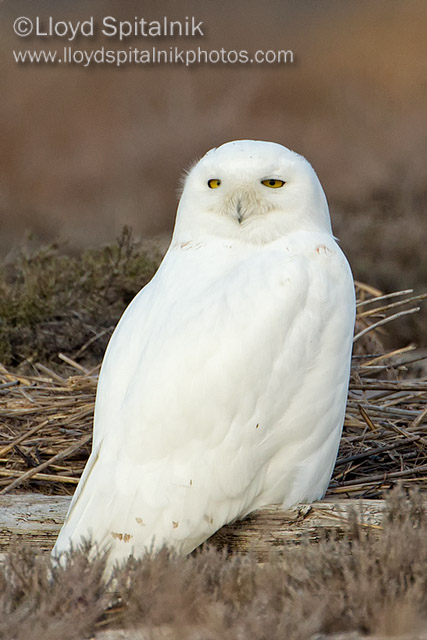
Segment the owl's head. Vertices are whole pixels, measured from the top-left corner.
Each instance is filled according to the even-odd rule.
[[[314,170],[305,158],[279,144],[261,141],[241,140],[226,143],[209,151],[187,174],[178,210],[174,237],[190,236],[194,239],[202,239],[208,235],[257,243],[266,243],[298,230],[332,233],[326,197]]]

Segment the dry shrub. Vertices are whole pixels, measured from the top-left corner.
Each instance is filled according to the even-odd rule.
[[[427,226],[423,223],[426,213],[425,205],[427,193],[426,188],[416,189],[407,185],[404,178],[396,172],[387,189],[377,189],[370,197],[335,205],[331,212],[335,234],[340,240],[357,279],[375,286],[384,291],[390,292],[396,289],[405,289],[410,282],[418,293],[424,290],[427,282],[427,261],[422,259],[427,241]],[[392,334],[388,338],[388,344],[396,345],[413,341],[423,346],[427,346],[427,325],[425,313],[409,318],[402,319],[393,324]]]
[[[139,289],[150,280],[160,262],[155,247],[143,250],[135,243],[130,228],[124,227],[116,242],[99,248],[86,250],[79,255],[67,254],[64,246],[51,245],[31,250],[29,241],[20,247],[15,258],[0,270],[0,363],[15,365],[36,360],[49,361],[56,358],[59,351],[70,354],[83,353],[86,358],[92,361],[101,359],[112,331],[124,309]]]
[[[105,592],[101,579],[104,569],[104,558],[99,557],[89,563],[87,550],[84,546],[71,554],[66,570],[48,566],[46,559],[36,555],[33,549],[23,546],[8,553],[0,575],[1,604],[0,627],[0,637],[10,640],[32,639],[57,640],[79,640],[85,636],[100,616],[107,603]]]
[[[223,552],[206,547],[187,557],[179,557],[165,550],[136,561],[132,559],[116,572],[113,583],[102,585],[99,579],[104,565],[100,558],[91,565],[87,563],[85,550],[71,553],[68,568],[56,567],[49,580],[47,571],[48,561],[34,556],[28,549],[8,554],[0,578],[2,586],[0,636],[14,640],[48,638],[71,640],[102,629],[132,629],[132,637],[159,638],[218,640],[270,640],[274,638],[304,639],[337,632],[354,631],[363,634],[382,634],[387,637],[418,633],[427,622],[427,512],[420,493],[413,492],[408,499],[400,488],[389,496],[382,532],[370,532],[369,528],[354,524],[350,532],[341,540],[324,539],[315,544],[307,543],[289,552],[285,558],[272,557],[268,563],[259,566],[253,557],[228,556]]]

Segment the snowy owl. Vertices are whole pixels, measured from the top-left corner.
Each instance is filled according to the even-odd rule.
[[[171,244],[154,278],[136,296],[124,313],[109,342],[99,378],[94,419],[93,448],[52,554],[56,557],[89,536],[100,549],[109,548],[110,567],[131,555],[137,557],[165,545],[186,555],[226,524],[274,502],[287,508],[296,503],[313,501],[324,496],[333,470],[343,424],[349,377],[355,306],[353,280],[348,262],[333,238],[326,196],[314,171],[305,158],[276,143],[246,140],[229,142],[209,151],[186,175]]]

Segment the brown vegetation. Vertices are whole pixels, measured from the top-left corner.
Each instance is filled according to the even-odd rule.
[[[67,254],[62,247],[55,245],[30,250],[30,242],[21,246],[14,259],[0,269],[0,362],[6,365],[19,366],[28,366],[37,361],[58,363],[57,356],[59,351],[93,364],[101,359],[112,331],[124,309],[138,291],[152,277],[159,263],[159,256],[155,246],[144,250],[136,246],[130,229],[125,226],[116,243],[95,249],[89,249],[78,255]]]
[[[231,556],[207,547],[184,559],[164,551],[136,561],[131,559],[115,576],[114,584],[104,586],[100,579],[103,569],[103,558],[89,564],[86,549],[73,551],[66,568],[56,567],[48,571],[49,562],[26,547],[6,555],[5,564],[0,570],[0,638],[19,640],[80,640],[106,629],[130,629],[132,638],[179,640],[218,640],[286,638],[300,640],[346,631],[357,631],[361,636],[376,634],[386,637],[417,638],[426,625],[427,597],[427,515],[419,494],[413,493],[408,501],[400,490],[389,495],[383,531],[372,535],[370,528],[354,525],[350,534],[341,539],[325,539],[315,545],[304,544],[288,553],[284,559],[272,557],[268,563],[259,566],[252,556]]]

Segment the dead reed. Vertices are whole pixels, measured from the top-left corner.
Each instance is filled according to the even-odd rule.
[[[352,373],[343,435],[333,478],[328,491],[328,496],[379,498],[399,480],[406,486],[427,489],[427,377],[415,377],[411,370],[420,359],[411,355],[412,345],[387,353],[381,348],[381,332],[387,323],[418,310],[417,304],[427,295],[415,296],[408,290],[385,295],[369,286],[356,282],[358,306]],[[99,365],[91,369],[86,368],[72,358],[60,353],[59,357],[63,363],[63,375],[41,363],[33,365],[34,375],[22,375],[0,366],[0,494],[15,491],[35,491],[54,494],[73,494],[90,452],[92,420]]]

